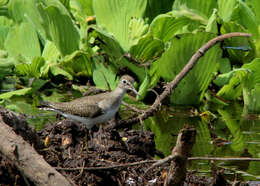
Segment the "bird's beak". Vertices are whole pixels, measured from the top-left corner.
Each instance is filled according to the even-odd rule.
[[[132,86],[132,87],[128,89],[132,91],[137,95],[140,96],[134,87]]]

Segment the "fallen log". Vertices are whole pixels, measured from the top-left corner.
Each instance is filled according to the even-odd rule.
[[[6,124],[11,127],[15,132],[18,135],[22,136],[24,140],[33,145],[36,150],[44,148],[44,145],[37,133],[33,128],[29,126],[26,120],[26,117],[23,115],[4,108],[0,106],[0,115],[1,115],[4,122]]]
[[[23,175],[30,181],[36,185],[44,186],[47,185],[53,185],[51,186],[60,185],[66,186],[68,185],[73,185],[67,180],[58,172],[52,167],[36,152],[32,146],[25,141],[22,137],[17,135],[12,128],[5,123],[2,116],[0,114],[0,153],[13,163],[21,173]]]

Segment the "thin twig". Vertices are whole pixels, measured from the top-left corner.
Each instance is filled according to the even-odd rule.
[[[162,94],[158,97],[156,99],[152,106],[139,116],[130,118],[126,120],[121,120],[117,122],[116,126],[112,126],[115,128],[124,128],[127,126],[125,125],[130,125],[139,121],[140,117],[143,120],[153,115],[158,109],[161,102],[172,93],[179,83],[188,73],[194,66],[196,64],[200,57],[202,57],[206,52],[208,50],[217,43],[226,39],[233,37],[250,37],[253,35],[252,34],[236,32],[232,32],[234,33],[229,33],[222,35],[216,37],[209,41],[199,49],[197,51],[191,58],[178,75],[176,75],[174,79],[170,82],[167,85],[165,89]]]
[[[145,173],[146,174],[151,170],[155,168],[156,167],[160,166],[166,163],[175,159],[176,157],[176,155],[170,155],[166,157],[166,158],[159,160],[146,170]]]
[[[69,171],[80,170],[84,169],[83,170],[91,171],[100,170],[106,170],[120,168],[127,168],[127,167],[139,165],[149,163],[153,163],[157,161],[158,160],[145,160],[143,161],[142,161],[131,163],[115,165],[104,167],[83,167],[69,168],[55,167],[56,170],[67,170]]]
[[[176,158],[176,156],[174,155],[170,155],[163,159],[159,160],[147,160],[131,163],[115,165],[104,167],[81,167],[69,168],[55,167],[56,170],[64,170],[71,171],[78,170],[82,171],[83,170],[90,171],[101,170],[105,170],[121,168],[126,168],[131,166],[135,166],[148,163],[155,163],[145,172],[147,172],[154,168],[158,166],[160,166]],[[231,158],[213,157],[189,157],[188,159],[189,161],[198,160],[207,160],[226,161],[260,161],[260,158],[251,158],[247,157],[235,158]]]
[[[247,157],[235,158],[229,157],[230,158],[225,157],[227,158],[223,157],[224,158],[220,157],[189,157],[188,160],[208,160],[223,161],[260,161],[260,158],[253,158]]]
[[[224,161],[260,161],[260,158],[253,158],[247,157],[235,158],[229,157],[231,158],[217,157],[189,157],[188,159],[189,161],[196,160],[207,160]],[[160,166],[166,163],[175,159],[176,157],[176,155],[170,155],[163,159],[159,160],[156,162],[150,167],[146,170],[145,174],[148,173],[148,172],[156,167]]]
[[[143,113],[146,111],[141,109],[140,109],[129,104],[123,101],[122,100],[122,104],[135,112],[139,113]]]
[[[81,177],[83,173],[85,166],[85,161],[84,161],[79,174],[74,178],[77,179]]]

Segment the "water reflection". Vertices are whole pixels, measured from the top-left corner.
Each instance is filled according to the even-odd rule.
[[[156,134],[155,141],[157,149],[163,152],[166,156],[170,154],[173,147],[176,141],[178,132],[186,125],[194,126],[197,130],[196,143],[192,150],[192,156],[198,156],[205,157],[209,156],[216,157],[247,157],[260,158],[260,120],[258,116],[251,117],[239,104],[234,104],[231,106],[219,109],[213,112],[218,114],[218,118],[210,122],[207,122],[199,117],[193,115],[190,108],[183,109],[171,110],[163,111],[146,121],[146,127],[150,128]],[[254,161],[218,161],[212,162],[203,160],[198,161],[189,161],[189,169],[196,170],[201,174],[206,175],[210,172],[213,163],[216,167],[225,169],[226,177],[231,180],[237,179],[242,180],[260,180],[260,162]]]

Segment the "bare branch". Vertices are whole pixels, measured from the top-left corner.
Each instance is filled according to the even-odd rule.
[[[197,62],[199,58],[205,54],[207,50],[208,50],[212,47],[218,42],[222,41],[229,38],[236,37],[250,37],[253,35],[252,34],[236,32],[232,32],[234,33],[229,33],[222,35],[216,37],[209,41],[199,49],[197,51],[191,58],[184,68],[175,77],[172,81],[168,83],[165,89],[162,94],[158,97],[156,99],[152,106],[139,116],[127,119],[128,120],[121,120],[116,123],[116,126],[112,126],[115,128],[123,128],[128,127],[125,125],[130,125],[139,121],[140,117],[143,121],[144,120],[153,115],[159,108],[161,102],[168,96],[172,93],[179,83],[188,73],[194,66]]]

